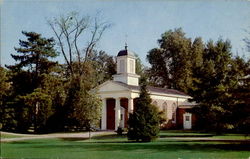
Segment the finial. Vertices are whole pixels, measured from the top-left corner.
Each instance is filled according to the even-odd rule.
[[[125,49],[126,51],[128,46],[127,43],[127,33],[125,36]]]

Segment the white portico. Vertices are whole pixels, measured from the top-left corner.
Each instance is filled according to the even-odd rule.
[[[136,59],[133,53],[127,50],[127,46],[125,46],[125,49],[120,51],[117,56],[117,74],[113,76],[113,80],[107,81],[99,86],[98,87],[98,93],[102,100],[102,110],[101,129],[104,130],[108,129],[113,130],[117,130],[118,127],[127,127],[127,121],[129,117],[129,113],[132,113],[134,109],[134,102],[139,96],[140,89],[139,84],[139,78],[140,76],[136,74],[135,70],[136,66]],[[161,110],[164,110],[166,114],[166,118],[172,123],[176,123],[176,116],[177,108],[179,104],[186,103],[190,96],[176,90],[170,89],[166,89],[148,86],[148,90],[149,92],[154,104]]]
[[[125,50],[120,51],[117,56],[117,74],[113,75],[113,81],[108,81],[104,83],[98,87],[99,89],[98,93],[99,93],[101,97],[103,102],[102,113],[102,119],[101,128],[102,130],[109,129],[113,129],[117,130],[118,126],[122,127],[126,127],[126,123],[128,118],[129,113],[133,112],[133,100],[139,96],[138,91],[134,91],[127,87],[128,86],[132,87],[134,86],[138,87],[139,83],[139,76],[135,72],[136,59],[133,53],[127,50],[127,46],[125,46]]]

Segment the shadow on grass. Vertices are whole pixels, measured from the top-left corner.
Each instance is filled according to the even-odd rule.
[[[61,137],[63,138],[58,138],[65,141],[84,141],[89,139],[90,138],[78,137]]]
[[[250,143],[238,142],[236,143],[214,142],[186,141],[162,141],[146,142],[138,143],[140,142],[124,141],[108,141],[78,142],[72,142],[68,140],[70,142],[64,142],[59,140],[55,142],[49,142],[40,144],[36,144],[32,145],[32,148],[43,149],[54,149],[78,151],[132,151],[139,151],[144,150],[142,151],[159,152],[170,152],[181,151],[204,152],[213,152],[234,151],[250,151]],[[29,142],[17,142],[14,144],[29,144]],[[29,146],[25,147],[22,148],[29,148]]]
[[[89,151],[128,151],[147,150],[156,152],[167,151],[182,151],[186,150],[199,151],[204,151],[208,152],[213,151],[249,151],[250,149],[250,145],[248,144],[201,144],[203,143],[197,144],[198,143],[194,144],[195,143],[189,144],[182,144],[184,143],[176,144],[167,143],[163,144],[152,144],[154,145],[147,143],[134,143],[130,142],[132,143],[111,143],[113,144],[107,143],[95,143],[68,145],[47,145],[35,146],[32,148],[44,148],[46,149],[51,148],[70,149],[83,149]]]
[[[94,136],[90,139],[100,140],[109,139],[122,139],[127,138],[127,135],[126,134],[120,135],[114,134],[110,134],[108,135],[102,135],[98,136]]]
[[[187,134],[183,135],[169,135],[165,134],[167,135],[162,135],[158,136],[161,138],[170,137],[184,137],[182,138],[189,137],[212,137],[215,135],[209,134],[204,135],[206,134],[203,135],[191,135]]]

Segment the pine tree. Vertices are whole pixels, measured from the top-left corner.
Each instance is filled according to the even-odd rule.
[[[128,133],[127,135],[129,140],[134,140],[138,141],[147,142],[151,141],[154,139],[156,139],[159,133],[160,127],[160,119],[159,112],[156,106],[152,105],[152,101],[147,90],[146,80],[144,78],[141,83],[141,87],[139,99],[135,100],[135,107],[134,111],[130,116],[128,122]]]
[[[11,54],[12,57],[17,63],[13,65],[5,66],[11,70],[12,75],[11,79],[13,92],[12,97],[13,99],[10,103],[11,107],[14,107],[15,111],[15,117],[17,121],[17,125],[16,130],[24,132],[28,130],[29,127],[33,125],[36,132],[37,132],[44,128],[47,120],[51,114],[52,100],[53,93],[44,91],[46,90],[45,85],[50,85],[44,82],[46,77],[55,75],[54,69],[57,63],[49,60],[57,56],[57,53],[54,48],[55,44],[53,38],[43,38],[40,34],[33,32],[22,32],[27,38],[27,40],[20,40],[19,43],[20,47],[14,49],[17,51],[16,54]]]
[[[14,65],[8,66],[7,65],[8,68],[13,69],[19,70],[25,67],[31,72],[35,72],[37,76],[38,75],[50,71],[51,66],[56,64],[53,62],[48,60],[48,58],[53,58],[57,56],[57,52],[53,48],[55,44],[53,38],[49,38],[49,39],[41,37],[41,34],[40,34],[33,32],[27,32],[23,31],[22,34],[24,34],[27,38],[26,42],[23,40],[19,40],[19,42],[20,48],[14,48],[17,52],[17,54],[11,54],[12,58],[17,61],[19,61],[20,62]]]
[[[231,118],[232,113],[231,108],[234,104],[234,103],[230,90],[234,89],[238,84],[237,80],[237,71],[233,73],[233,64],[231,52],[231,45],[229,41],[224,41],[220,38],[217,42],[209,41],[206,46],[204,52],[202,65],[196,74],[198,80],[195,84],[196,89],[193,92],[193,98],[199,105],[194,109],[198,115],[199,128],[203,128],[202,127],[207,129],[217,131],[215,132],[220,133],[224,130],[233,128],[233,124]],[[214,120],[208,120],[212,118]]]

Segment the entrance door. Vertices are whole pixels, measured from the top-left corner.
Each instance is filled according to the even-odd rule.
[[[192,127],[192,114],[190,113],[184,113],[183,116],[183,128],[186,129],[191,129]]]
[[[115,128],[115,99],[107,99],[107,129],[112,130],[116,129]]]

